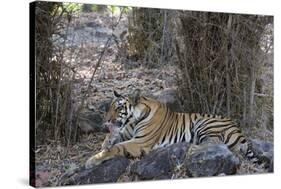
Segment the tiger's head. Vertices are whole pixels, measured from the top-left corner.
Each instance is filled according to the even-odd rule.
[[[115,91],[114,92],[114,98],[111,104],[108,112],[106,113],[104,126],[107,128],[111,128],[112,126],[116,126],[121,127],[125,125],[133,115],[134,107],[137,104],[140,97],[140,90],[136,89],[132,94],[128,96],[124,96]]]

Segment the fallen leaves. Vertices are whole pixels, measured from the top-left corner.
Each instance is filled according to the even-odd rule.
[[[105,133],[94,133],[87,135],[83,135],[81,141],[73,146],[65,147],[55,142],[51,142],[46,145],[42,145],[37,148],[35,157],[36,161],[36,180],[35,182],[37,187],[55,186],[59,179],[61,175],[66,172],[70,172],[78,168],[83,166],[88,158],[93,154],[97,152],[101,149],[101,144],[105,137]]]

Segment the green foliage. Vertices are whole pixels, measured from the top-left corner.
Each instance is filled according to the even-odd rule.
[[[125,13],[130,13],[128,12],[132,11],[132,7],[123,7],[124,14]]]
[[[120,7],[112,5],[108,5],[110,6],[107,6],[108,10],[113,13],[121,12],[120,11]]]
[[[94,12],[99,12],[99,5],[92,5],[91,10]]]
[[[132,9],[132,7],[124,7],[111,5],[106,7],[108,8],[107,9],[111,12],[115,14],[115,13],[119,13],[123,10],[124,13],[129,13]]]
[[[88,8],[89,9],[91,10],[89,11],[95,12],[99,12],[99,13],[107,11],[108,12],[110,12],[114,14],[118,14],[119,13],[123,10],[124,13],[128,13],[133,9],[130,7],[124,7],[112,5],[106,6],[108,5],[95,5],[97,4],[93,5],[87,4],[88,5],[87,8],[85,3],[84,6],[85,7],[88,9],[84,11],[87,12],[89,12]],[[90,8],[88,7],[89,5],[90,7]]]
[[[63,4],[63,8],[68,12],[72,12],[72,13],[76,12],[80,12],[82,9],[82,4],[76,3],[68,3],[64,2]]]
[[[91,9],[93,13],[94,12],[101,12],[99,13],[104,12],[107,10],[107,6],[105,5],[92,5]]]

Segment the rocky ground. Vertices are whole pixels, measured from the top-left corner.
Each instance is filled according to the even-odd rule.
[[[67,147],[62,146],[54,141],[50,141],[50,144],[46,145],[38,146],[36,153],[36,186],[52,186],[76,184],[102,183],[111,182],[124,182],[144,180],[166,179],[189,178],[203,176],[221,176],[237,174],[241,175],[273,172],[273,143],[261,140],[252,140],[254,150],[264,163],[260,164],[255,164],[231,152],[223,145],[218,145],[204,146],[198,149],[186,144],[176,144],[167,148],[160,149],[153,152],[144,157],[136,159],[129,159],[122,157],[117,157],[91,169],[87,170],[84,167],[86,160],[92,155],[100,151],[102,143],[106,134],[101,127],[102,123],[102,112],[107,109],[106,107],[110,101],[104,100],[96,110],[88,110],[82,115],[86,118],[80,121],[80,126],[86,133],[82,135],[81,140],[77,144]],[[172,108],[177,109],[179,104],[176,90],[172,89],[164,89],[161,93],[156,93],[155,98],[168,104]]]
[[[100,150],[102,140],[104,139],[104,133],[97,133],[84,136],[82,141],[75,145],[68,148],[62,147],[58,144],[45,145],[40,147],[37,152],[36,159],[37,164],[36,171],[36,186],[48,186],[71,185],[98,183],[121,182],[127,182],[143,180],[148,180],[171,179],[200,177],[213,176],[239,175],[265,173],[273,172],[273,146],[271,143],[258,140],[253,140],[254,148],[255,153],[264,161],[260,164],[255,164],[234,154],[223,144],[195,146],[184,143],[177,144],[164,148],[156,150],[143,157],[136,159],[128,159],[124,157],[116,157],[90,169],[84,169],[84,162],[94,153]]]
[[[119,157],[112,159],[101,165],[90,170],[83,169],[84,164],[89,157],[99,151],[106,134],[101,127],[104,113],[105,113],[113,94],[113,89],[121,93],[129,93],[139,87],[145,95],[152,96],[163,102],[168,103],[171,108],[175,111],[181,111],[179,99],[175,88],[177,71],[172,65],[162,65],[157,68],[148,68],[140,65],[138,61],[127,60],[123,60],[118,57],[119,50],[115,42],[112,42],[106,52],[91,85],[91,89],[87,100],[86,107],[80,120],[80,128],[83,134],[80,141],[74,145],[66,147],[54,141],[49,141],[49,144],[37,146],[36,155],[36,186],[50,186],[107,182],[124,182],[142,180],[188,178],[189,177],[237,174],[243,174],[264,173],[273,171],[272,162],[273,151],[272,144],[261,141],[257,141],[256,149],[262,154],[262,157],[266,156],[267,165],[255,165],[245,160],[241,161],[224,146],[213,146],[207,149],[200,149],[191,155],[185,156],[191,150],[190,145],[177,144],[166,149],[160,149],[141,159],[130,160],[125,158]],[[67,48],[64,59],[69,66],[75,68],[76,72],[75,79],[75,94],[77,98],[81,100],[83,92],[86,89],[105,43],[108,38],[111,34],[112,23],[116,23],[118,19],[118,15],[113,15],[103,16],[99,14],[89,14],[81,13],[73,22],[68,29],[68,35]],[[124,16],[114,33],[118,37],[126,30],[127,20]],[[202,153],[207,154],[207,159],[202,158]]]

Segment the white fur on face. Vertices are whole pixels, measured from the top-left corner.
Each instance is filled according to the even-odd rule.
[[[126,101],[124,100],[126,99],[121,99],[117,101],[116,102],[116,107],[120,107],[124,105]]]

